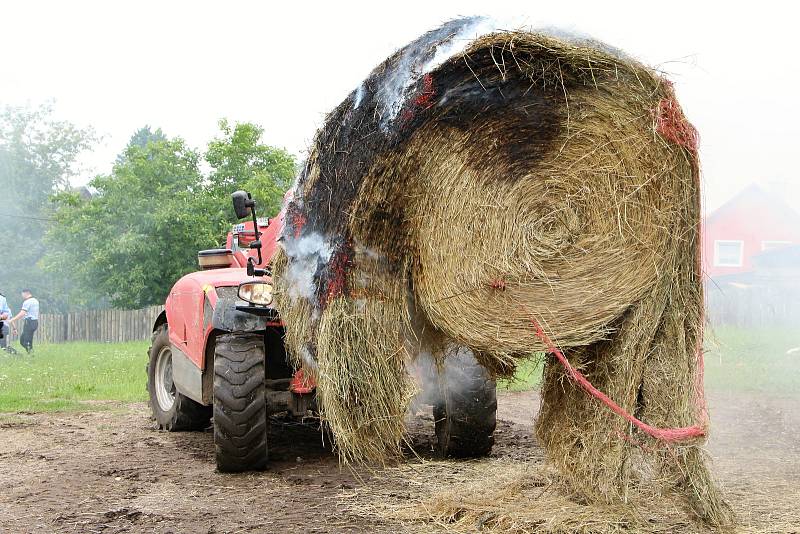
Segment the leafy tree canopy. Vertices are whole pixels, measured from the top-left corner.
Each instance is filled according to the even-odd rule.
[[[248,190],[257,201],[261,212],[268,215],[274,215],[280,210],[283,194],[290,186],[296,171],[295,158],[285,150],[262,144],[260,140],[263,134],[263,128],[251,123],[239,123],[232,126],[224,119],[218,122],[222,135],[209,143],[205,158],[213,169],[210,180],[212,190],[221,197],[228,196],[232,192],[238,189]]]
[[[7,296],[14,311],[18,310],[21,299],[19,294],[22,287],[30,287],[41,301],[44,309],[64,309],[70,297],[71,287],[69,280],[60,273],[50,273],[42,271],[41,262],[45,249],[42,238],[50,223],[50,207],[48,199],[51,194],[68,190],[71,180],[78,172],[78,156],[93,145],[97,139],[90,128],[82,129],[69,122],[55,119],[50,104],[38,108],[22,107],[0,107],[0,211],[0,222],[3,228],[4,249],[0,256],[0,290]]]
[[[135,146],[142,148],[146,147],[149,142],[158,141],[165,141],[167,138],[159,127],[154,132],[149,125],[146,125],[139,129],[133,134],[128,143],[125,150],[116,158],[116,164],[124,163],[125,153],[130,147]]]
[[[211,168],[206,174],[201,171],[201,155],[187,146],[181,138],[168,138],[159,130],[152,132],[148,126],[138,131],[119,158],[110,175],[97,177],[90,183],[100,194],[88,200],[68,191],[54,196],[56,223],[48,234],[50,249],[46,266],[53,272],[69,269],[83,290],[77,304],[82,306],[100,296],[107,297],[114,306],[133,308],[162,303],[176,280],[196,268],[197,250],[219,246],[235,220],[229,194],[236,189],[249,189],[258,201],[263,213],[278,212],[284,191],[295,172],[294,158],[285,151],[260,143],[262,129],[248,122],[231,127],[226,121],[220,121],[221,136],[211,141],[204,158]]]

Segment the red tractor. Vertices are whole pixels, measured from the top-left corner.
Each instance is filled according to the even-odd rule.
[[[267,462],[267,425],[271,414],[284,413],[299,419],[316,413],[315,391],[316,383],[288,362],[284,342],[284,326],[272,302],[272,281],[268,266],[275,253],[283,222],[284,211],[272,220],[257,218],[255,202],[247,192],[238,191],[231,196],[238,219],[252,217],[250,221],[236,225],[228,235],[225,248],[200,251],[198,255],[200,270],[184,276],[172,287],[163,311],[154,324],[147,371],[151,411],[159,429],[170,431],[204,430],[213,417],[216,463],[220,471],[231,472],[263,469]],[[492,447],[496,408],[495,383],[469,353],[469,359],[458,358],[457,373],[445,372],[439,379],[437,401],[432,401],[440,452],[453,456],[475,456],[487,454]]]
[[[284,327],[272,305],[272,286],[267,267],[275,251],[283,214],[273,221],[256,217],[255,203],[247,193],[239,191],[233,194],[234,207],[240,220],[252,214],[252,220],[235,226],[228,236],[225,248],[200,251],[198,255],[200,270],[184,276],[173,287],[166,301],[165,309],[156,320],[149,352],[148,389],[152,414],[159,428],[170,431],[203,430],[213,416],[217,467],[222,471],[258,470],[265,467],[267,460],[267,423],[269,413],[285,412],[300,419],[314,410],[315,384],[289,365],[283,343]]]

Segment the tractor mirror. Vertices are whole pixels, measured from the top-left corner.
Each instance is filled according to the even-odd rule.
[[[235,212],[238,219],[246,218],[250,213],[255,204],[249,193],[241,190],[235,192],[231,195]]]
[[[232,193],[232,199],[234,208],[237,218],[241,219],[245,218],[250,214],[252,215],[253,229],[255,238],[249,247],[257,250],[258,258],[258,264],[264,263],[261,251],[260,232],[258,227],[257,216],[255,208],[256,204],[249,193],[240,190]],[[248,257],[248,276],[252,276],[251,270],[255,268],[252,264],[254,258]]]

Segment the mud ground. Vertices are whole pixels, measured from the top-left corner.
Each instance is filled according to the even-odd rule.
[[[96,411],[74,414],[28,414],[0,415],[0,532],[146,532],[171,533],[298,532],[424,532],[434,530],[432,525],[399,524],[358,512],[374,492],[359,493],[365,484],[382,489],[380,493],[403,501],[403,492],[414,491],[413,481],[396,479],[397,470],[353,471],[341,468],[316,428],[274,422],[270,437],[272,463],[269,472],[225,476],[214,471],[212,433],[168,433],[153,431],[145,404],[120,406],[99,404]],[[714,469],[740,519],[742,532],[800,532],[800,522],[794,523],[800,509],[800,399],[770,398],[762,395],[712,394],[709,401],[713,419],[712,438],[707,448],[714,459]],[[545,461],[533,433],[533,419],[539,399],[532,393],[501,393],[499,400],[499,424],[492,459]],[[432,457],[433,420],[424,416],[412,426],[412,441],[422,457]]]

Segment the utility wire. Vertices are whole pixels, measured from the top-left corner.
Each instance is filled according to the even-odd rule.
[[[50,222],[55,222],[55,219],[34,217],[21,215],[0,213],[0,216],[4,217],[24,219],[41,221]]]

